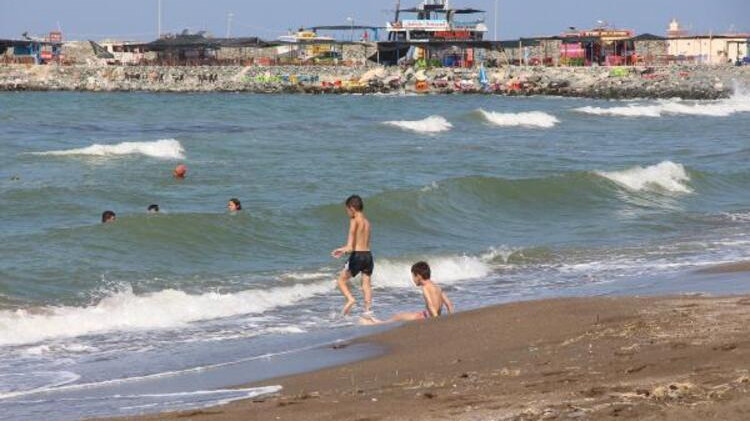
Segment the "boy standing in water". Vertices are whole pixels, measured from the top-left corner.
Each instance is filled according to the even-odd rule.
[[[412,281],[417,287],[421,287],[426,309],[420,312],[404,313],[397,314],[386,321],[382,321],[369,317],[361,319],[363,324],[378,324],[405,321],[425,320],[425,319],[441,317],[443,308],[445,308],[448,314],[452,314],[454,310],[453,304],[439,286],[436,285],[431,279],[431,271],[430,266],[425,262],[421,261],[414,264],[411,269]]]
[[[363,211],[364,207],[362,197],[354,195],[348,198],[345,203],[346,212],[350,218],[350,223],[346,245],[335,250],[331,253],[334,258],[339,258],[345,254],[350,254],[349,259],[339,277],[338,285],[347,301],[342,311],[342,315],[347,315],[356,302],[350,291],[348,284],[348,280],[362,273],[362,287],[364,296],[366,313],[371,311],[372,297],[371,278],[374,267],[374,262],[370,247],[371,226]]]

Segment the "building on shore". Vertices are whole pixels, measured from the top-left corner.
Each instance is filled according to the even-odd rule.
[[[395,65],[402,61],[452,67],[472,67],[482,59],[477,54],[478,50],[491,45],[483,40],[488,29],[484,22],[485,11],[471,8],[452,8],[447,0],[425,0],[416,7],[403,9],[397,4],[394,21],[386,23],[388,41],[378,43],[378,51],[375,58],[379,63]],[[408,15],[408,19],[402,19],[402,15]]]
[[[148,50],[146,45],[141,42],[135,41],[104,40],[98,43],[90,42],[94,50],[98,53],[97,55],[107,61],[108,64],[127,65],[135,65],[139,63],[156,59],[156,55]],[[101,47],[104,51],[98,49],[97,47]]]
[[[91,46],[98,58],[111,65],[148,65],[171,66],[228,65],[246,65],[253,64],[253,59],[268,53],[261,51],[272,45],[255,37],[237,38],[211,38],[202,33],[194,34],[183,33],[175,36],[166,36],[148,43],[129,41],[120,41],[106,40],[98,43],[90,40]]]
[[[668,39],[668,52],[673,61],[684,63],[707,64],[711,65],[734,64],[741,62],[746,58],[750,56],[750,34],[737,34],[735,35],[699,35]]]
[[[33,38],[24,34],[24,39],[18,40],[0,40],[0,63],[7,64],[47,64],[55,62],[60,62],[65,58],[62,54],[62,33],[58,31],[51,31],[47,37],[43,38]]]
[[[677,20],[673,19],[670,23],[667,33],[668,54],[672,61],[714,65],[742,63],[750,54],[750,33],[740,34],[724,34],[692,35],[687,31],[683,29]]]
[[[636,57],[635,64],[651,66],[668,64],[668,47],[667,38],[656,35],[646,33],[634,37],[631,39]]]
[[[348,66],[363,66],[367,64],[367,60],[376,50],[376,44],[371,40],[377,40],[382,27],[352,25],[338,25],[316,26],[308,28],[301,28],[296,32],[281,36],[276,43],[281,44],[278,48],[276,61],[286,64]],[[329,33],[335,36],[324,36],[319,34],[323,32]]]

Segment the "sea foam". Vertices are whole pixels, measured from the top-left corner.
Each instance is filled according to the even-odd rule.
[[[560,122],[556,117],[547,113],[538,111],[514,113],[503,113],[487,111],[479,108],[478,112],[484,120],[494,125],[504,127],[518,127],[551,128]]]
[[[230,294],[208,293],[193,295],[177,290],[166,290],[143,295],[136,295],[128,288],[105,297],[95,305],[84,307],[47,307],[33,313],[25,310],[0,311],[0,345],[10,345],[29,344],[53,338],[61,338],[120,331],[145,330],[181,327],[192,322],[230,317],[246,314],[257,314],[276,308],[292,304],[333,290],[333,282],[321,282],[310,284],[298,284],[291,286],[266,289],[253,289]]]
[[[116,331],[139,331],[180,328],[195,322],[262,313],[278,308],[292,305],[319,296],[336,292],[334,280],[338,273],[329,272],[327,276],[316,270],[309,278],[325,277],[318,281],[264,289],[254,289],[224,294],[218,293],[190,294],[177,290],[165,290],[137,296],[129,287],[110,294],[94,305],[79,307],[47,307],[33,311],[19,310],[0,311],[0,346],[9,345],[35,344],[46,340],[108,333]],[[479,279],[490,274],[492,256],[446,256],[428,257],[434,277],[442,285],[456,284],[466,280]],[[413,288],[410,278],[410,268],[413,260],[381,259],[376,262],[373,284],[375,288]],[[302,274],[296,273],[295,278],[308,278]]]
[[[596,107],[588,106],[575,109],[576,111],[587,114],[604,116],[627,117],[646,117],[657,118],[666,115],[683,115],[717,117],[726,117],[737,113],[750,112],[750,95],[736,94],[730,98],[724,100],[703,102],[675,100],[661,100],[653,104],[638,103],[615,107]]]
[[[456,284],[467,280],[483,278],[490,274],[491,268],[488,262],[489,258],[469,256],[445,256],[441,257],[431,257],[427,260],[431,266],[433,278],[442,285]],[[413,287],[410,275],[410,269],[413,262],[382,259],[377,261],[372,281],[374,288],[402,288]]]
[[[691,193],[693,189],[687,184],[690,180],[689,174],[683,165],[669,161],[665,161],[658,164],[646,167],[637,166],[626,170],[609,172],[596,172],[597,175],[604,177],[632,191],[641,191],[658,189],[676,193]]]
[[[421,120],[413,121],[390,121],[384,122],[384,124],[402,129],[419,133],[432,134],[448,131],[452,129],[453,125],[442,116],[434,115]]]
[[[82,156],[105,157],[129,155],[141,155],[161,159],[185,159],[185,150],[178,140],[174,139],[162,139],[157,141],[147,142],[125,142],[112,145],[94,144],[84,148],[41,152],[34,153],[35,155],[50,156]]]

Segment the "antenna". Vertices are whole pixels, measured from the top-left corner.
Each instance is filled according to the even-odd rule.
[[[234,16],[234,13],[230,12],[227,15],[227,25],[226,38],[231,38],[232,20]]]

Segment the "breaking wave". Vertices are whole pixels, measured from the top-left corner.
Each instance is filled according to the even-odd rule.
[[[163,290],[152,294],[137,295],[129,288],[109,295],[95,305],[84,307],[47,307],[37,311],[18,310],[12,311],[0,311],[0,345],[14,345],[34,343],[50,338],[65,338],[116,331],[149,330],[179,327],[196,321],[216,319],[247,314],[258,314],[276,308],[292,304],[333,290],[334,286],[331,281],[311,284],[298,284],[294,286],[247,290],[236,293],[223,294],[214,292],[195,295],[176,290]]]
[[[484,120],[494,125],[504,127],[518,127],[551,128],[560,122],[556,117],[547,113],[538,111],[514,113],[503,113],[487,111],[478,108],[477,112]]]
[[[225,294],[213,292],[194,295],[182,291],[171,289],[140,295],[135,294],[129,286],[110,294],[94,305],[84,306],[47,307],[34,310],[10,310],[0,311],[0,346],[32,344],[51,339],[67,338],[121,331],[143,331],[147,330],[181,328],[191,323],[266,312],[278,308],[295,304],[319,296],[335,292],[336,271],[319,271],[308,273],[295,273],[294,278],[314,280],[310,282],[265,289],[253,289]],[[491,272],[490,256],[448,256],[428,257],[436,279],[445,284],[454,284],[465,280],[483,278]],[[379,259],[373,278],[374,288],[404,288],[413,287],[410,280],[410,268],[413,261],[404,259]]]
[[[453,125],[441,116],[433,115],[422,120],[412,121],[390,121],[384,122],[384,124],[402,129],[419,133],[431,134],[444,132],[452,129]]]
[[[141,155],[154,158],[163,159],[185,159],[185,150],[178,140],[174,139],[162,139],[157,141],[147,142],[127,142],[111,145],[94,144],[84,148],[64,150],[40,152],[34,153],[35,155],[48,156],[83,156],[104,157],[130,155]]]
[[[684,115],[718,117],[726,117],[737,113],[750,112],[750,96],[746,95],[736,94],[732,97],[724,100],[705,102],[674,100],[663,100],[653,104],[632,104],[616,107],[596,107],[588,106],[575,109],[576,111],[587,114],[605,116],[628,117],[646,117],[657,118],[666,115]]]
[[[424,259],[430,263],[434,279],[441,284],[448,285],[472,279],[479,279],[487,276],[491,273],[490,256],[473,256],[463,255],[459,256],[429,257]],[[373,288],[400,288],[413,287],[410,275],[410,268],[414,261],[398,261],[383,259],[376,261],[376,269],[373,275]]]
[[[684,166],[670,161],[665,161],[658,164],[646,167],[637,166],[632,168],[620,171],[604,172],[595,173],[610,180],[633,191],[640,191],[658,189],[676,193],[692,193],[693,191],[687,183],[690,181],[690,177]]]

